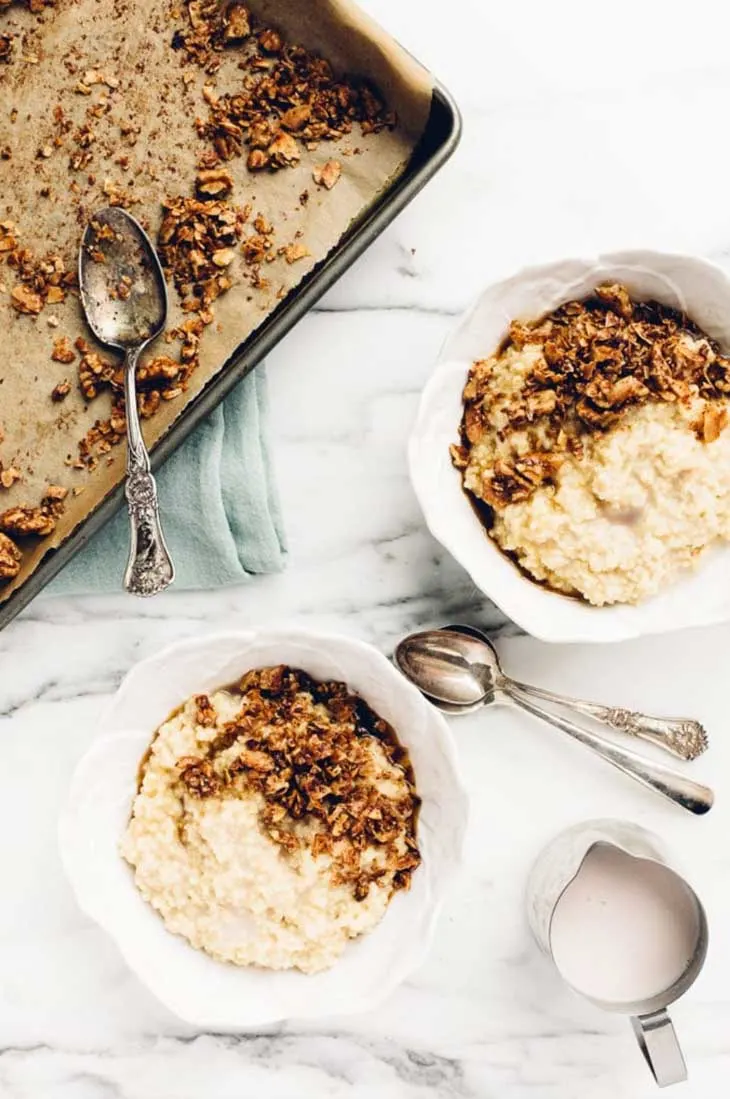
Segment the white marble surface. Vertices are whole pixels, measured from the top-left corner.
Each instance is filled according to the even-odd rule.
[[[480,0],[368,0],[367,6],[450,86],[465,111],[465,141],[451,164],[271,357],[270,367],[276,459],[292,551],[288,571],[237,590],[201,595],[170,594],[144,605],[122,597],[37,602],[0,637],[0,809],[4,878],[0,923],[0,1096],[21,1099],[232,1099],[252,1095],[275,1099],[525,1099],[646,1099],[655,1092],[624,1021],[599,1013],[563,990],[529,938],[520,902],[525,874],[539,847],[564,825],[592,815],[623,815],[660,830],[697,873],[712,920],[713,946],[704,976],[674,1011],[690,1065],[690,1080],[677,1095],[724,1099],[730,1067],[730,946],[724,941],[730,898],[724,793],[724,658],[730,632],[722,629],[607,650],[547,649],[520,638],[502,643],[511,666],[558,688],[590,682],[595,692],[657,709],[696,711],[707,716],[716,743],[697,770],[720,788],[719,804],[706,821],[688,819],[527,723],[503,716],[463,719],[456,729],[474,804],[465,875],[446,912],[430,960],[379,1012],[310,1029],[291,1025],[273,1034],[234,1038],[190,1033],[139,987],[106,937],[81,917],[62,878],[55,847],[55,818],[73,764],[94,734],[96,715],[131,663],[170,640],[223,626],[300,621],[338,628],[387,646],[412,626],[461,618],[488,625],[500,620],[426,534],[407,483],[403,447],[420,386],[452,320],[487,280],[535,259],[634,245],[682,249],[730,262],[727,130],[730,106],[726,18],[711,0],[682,4],[619,0],[608,7],[575,2],[487,4]]]

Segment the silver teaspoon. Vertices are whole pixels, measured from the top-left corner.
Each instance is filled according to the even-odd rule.
[[[517,688],[495,679],[490,672],[490,666],[482,663],[483,647],[479,640],[452,630],[438,630],[414,634],[400,642],[394,655],[397,666],[418,688],[445,711],[453,714],[464,713],[490,704],[511,703],[568,734],[625,774],[696,815],[707,813],[715,800],[712,790],[669,768],[616,745],[570,721],[539,706]]]
[[[472,626],[448,626],[446,631],[454,631],[473,638],[484,647],[481,659],[497,684],[505,684],[533,698],[557,704],[579,715],[589,717],[618,731],[654,744],[681,759],[691,761],[701,755],[708,747],[708,737],[705,728],[696,719],[655,717],[619,707],[612,707],[560,694],[516,680],[506,675],[502,670],[496,650],[486,635]]]
[[[141,352],[163,329],[167,314],[167,296],[163,273],[151,242],[139,223],[123,209],[112,207],[95,212],[84,233],[79,256],[79,280],[81,299],[90,328],[101,343],[124,352],[124,389],[128,446],[125,492],[128,504],[131,534],[129,559],[124,576],[124,589],[136,595],[151,596],[167,588],[174,580],[175,570],[161,529],[157,490],[139,420],[136,391],[136,369]]]

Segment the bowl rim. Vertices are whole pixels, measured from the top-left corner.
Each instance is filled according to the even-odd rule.
[[[635,248],[602,253],[594,257],[567,256],[525,266],[513,273],[489,282],[460,316],[444,340],[435,363],[422,389],[407,444],[407,460],[410,481],[429,531],[466,572],[479,592],[494,603],[517,625],[532,637],[547,643],[610,643],[728,621],[728,611],[709,613],[668,626],[640,621],[641,604],[631,605],[617,604],[601,607],[585,606],[589,612],[580,625],[575,619],[566,623],[541,609],[535,613],[535,598],[549,598],[552,605],[574,599],[534,581],[484,535],[486,555],[479,561],[473,553],[466,552],[454,534],[435,488],[421,468],[420,461],[424,424],[437,392],[446,388],[449,375],[461,371],[462,389],[471,361],[450,353],[454,342],[478,311],[486,294],[519,285],[524,281],[552,274],[571,265],[575,271],[619,267],[645,268],[662,279],[670,278],[662,265],[673,264],[679,269],[701,271],[715,276],[725,285],[730,307],[730,272],[705,257],[679,252]],[[493,576],[491,586],[484,582],[483,568],[490,558],[496,563],[498,558],[509,567],[515,580],[511,590],[500,590],[498,575]],[[469,508],[458,472],[454,469],[454,493],[449,498],[455,500],[458,492]],[[454,429],[454,442],[458,434],[458,423]],[[571,300],[568,293],[561,301]]]
[[[112,939],[128,967],[148,990],[175,1015],[197,1028],[237,1032],[283,1023],[290,1019],[304,1020],[340,1016],[372,1010],[393,992],[423,961],[431,946],[440,912],[462,868],[469,813],[469,798],[459,762],[455,740],[446,720],[396,668],[376,646],[351,636],[332,631],[286,626],[246,631],[235,630],[213,631],[171,643],[134,664],[125,675],[116,691],[105,707],[98,723],[99,731],[77,762],[57,821],[57,842],[65,874],[80,909]],[[110,916],[110,903],[104,898],[90,898],[76,877],[69,837],[73,824],[71,809],[73,788],[78,778],[97,756],[101,761],[114,742],[124,740],[150,743],[150,732],[138,728],[122,727],[114,723],[114,713],[141,674],[179,654],[193,653],[207,644],[229,643],[243,645],[261,641],[275,642],[281,639],[323,646],[324,653],[345,644],[354,652],[367,652],[369,660],[375,661],[397,690],[419,699],[431,737],[436,735],[441,756],[450,773],[450,783],[458,796],[454,800],[454,851],[449,865],[440,871],[438,890],[429,889],[421,907],[420,942],[412,944],[406,964],[389,972],[389,976],[370,992],[353,992],[349,1003],[339,1002],[335,1009],[325,1009],[314,996],[305,1009],[289,1014],[279,1009],[260,1012],[254,1019],[247,1015],[244,1023],[234,1019],[226,1011],[212,1019],[210,1009],[190,1010],[189,1003],[182,1008],[174,995],[166,996],[157,983],[148,980],[132,936],[120,935]],[[136,889],[130,875],[130,889]]]

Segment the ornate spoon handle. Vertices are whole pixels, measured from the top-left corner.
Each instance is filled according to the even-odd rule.
[[[636,781],[662,795],[693,814],[701,815],[709,811],[714,801],[714,794],[709,788],[688,778],[683,774],[618,746],[583,728],[566,718],[551,712],[537,705],[515,685],[506,690],[507,697],[520,708],[561,730],[591,749],[599,756]]]
[[[130,520],[130,554],[124,578],[124,587],[128,592],[141,596],[151,596],[165,589],[172,583],[175,573],[173,564],[166,545],[160,522],[156,483],[151,470],[149,457],[140,426],[136,397],[136,369],[140,348],[129,350],[125,360],[125,397],[128,447],[127,460],[127,476],[125,488]]]
[[[508,684],[517,687],[524,694],[563,706],[578,714],[590,717],[616,730],[655,744],[683,760],[693,760],[703,753],[708,745],[707,732],[697,720],[682,718],[659,718],[617,707],[611,707],[558,694],[544,689],[509,679]]]

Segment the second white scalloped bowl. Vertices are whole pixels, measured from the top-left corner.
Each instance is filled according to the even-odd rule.
[[[102,724],[101,735],[78,765],[59,825],[61,858],[80,907],[109,933],[140,980],[178,1016],[201,1029],[236,1031],[283,1021],[369,1010],[387,996],[421,961],[431,940],[438,911],[460,864],[467,817],[467,797],[458,772],[454,745],[446,722],[374,647],[348,637],[300,630],[280,630],[275,632],[218,634],[176,644],[133,668],[116,694]],[[409,891],[395,894],[381,923],[369,934],[349,944],[340,960],[329,970],[318,974],[239,967],[218,962],[171,933],[135,888],[131,869],[122,859],[117,848],[137,789],[139,762],[155,730],[188,696],[231,684],[251,668],[282,663],[302,668],[315,678],[343,680],[392,725],[411,756],[421,805],[417,835],[423,859]]]
[[[686,575],[667,590],[639,604],[597,607],[552,591],[531,580],[491,541],[463,490],[459,472],[451,465],[449,445],[458,441],[462,410],[462,392],[472,361],[494,353],[506,335],[511,319],[534,320],[568,300],[585,297],[601,281],[620,281],[639,299],[653,299],[683,310],[730,354],[730,280],[718,266],[694,257],[635,250],[588,259],[572,259],[528,269],[487,289],[446,342],[435,371],[424,389],[415,426],[410,437],[408,455],[411,480],[430,531],[470,575],[476,586],[524,630],[541,640],[553,642],[607,642],[730,620],[730,546],[715,547],[707,553],[696,571]]]

